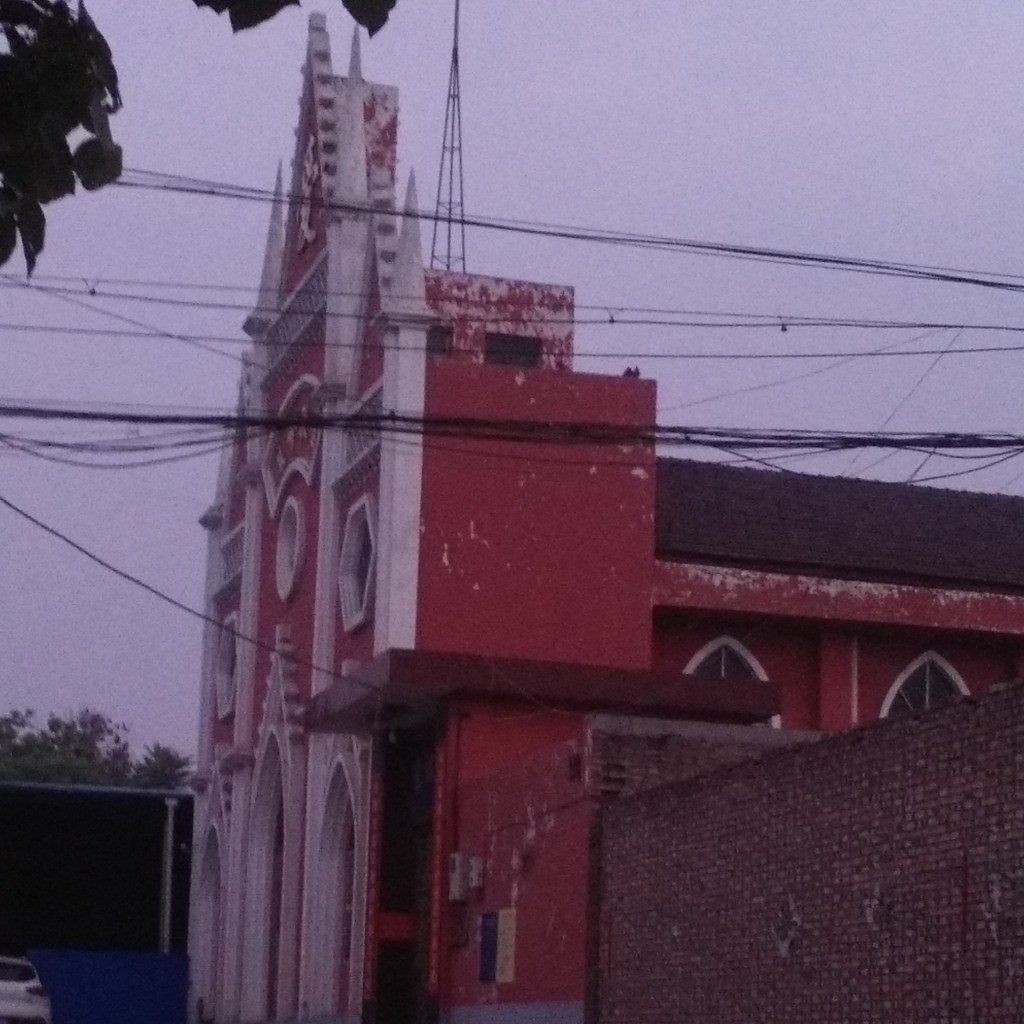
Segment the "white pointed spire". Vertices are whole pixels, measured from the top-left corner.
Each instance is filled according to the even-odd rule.
[[[392,297],[388,303],[388,311],[393,313],[423,315],[429,312],[426,302],[425,279],[422,251],[419,210],[414,172],[410,170],[396,258],[393,285],[391,291]]]
[[[350,80],[362,81],[362,75],[359,26],[356,24],[353,29],[348,76]]]
[[[251,337],[255,338],[264,333],[275,317],[278,309],[283,260],[284,237],[283,186],[282,166],[279,161],[267,233],[264,258],[256,307],[245,320],[243,330]]]

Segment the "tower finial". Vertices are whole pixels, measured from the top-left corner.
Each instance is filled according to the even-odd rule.
[[[447,104],[444,127],[441,162],[438,180],[436,210],[431,249],[431,266],[449,270],[458,269],[465,270],[465,234],[462,147],[461,96],[459,69],[459,24],[460,2],[455,0],[454,29]]]
[[[355,24],[353,31],[350,55],[349,72],[348,77],[353,80],[362,81],[362,75],[359,25]]]
[[[426,302],[426,291],[420,227],[420,216],[414,172],[410,170],[396,256],[392,295],[385,305],[389,313],[423,315],[429,312]]]

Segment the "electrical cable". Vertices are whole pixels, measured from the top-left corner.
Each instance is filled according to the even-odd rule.
[[[967,329],[984,332],[1024,333],[1024,325],[1000,323],[962,323],[863,318],[807,317],[786,320],[774,314],[735,314],[731,320],[713,313],[700,314],[682,311],[664,316],[622,317],[610,311],[599,317],[525,315],[518,310],[506,317],[499,303],[487,313],[463,313],[452,318],[455,323],[499,324],[512,319],[518,324],[543,327],[568,326],[626,327],[631,326],[697,329],[772,330],[828,327],[838,329],[881,330],[944,330]],[[92,298],[126,302],[137,302],[182,308],[266,314],[275,318],[290,313],[289,304],[264,306],[135,292],[101,290],[97,287],[37,286],[0,273],[4,286],[43,291],[49,294],[68,296],[87,295]],[[344,320],[366,321],[365,314],[319,308],[302,315]],[[251,345],[250,340],[236,336],[211,339]],[[314,299],[326,298],[327,292],[317,292]]]
[[[222,628],[223,624],[220,620],[190,606],[131,573],[116,566],[43,521],[0,494],[0,505],[119,578],[141,589],[172,607],[206,623]],[[330,678],[343,681],[349,685],[355,685],[365,690],[379,695],[381,689],[376,685],[328,670],[293,654],[289,658],[294,664],[310,669]],[[279,653],[276,646],[235,630],[234,634],[239,639],[274,655]]]
[[[749,361],[838,359],[844,362],[874,358],[1015,353],[1024,352],[1024,344],[967,346],[950,351],[943,348],[924,348],[904,350],[899,347],[930,336],[941,331],[975,329],[953,325],[934,325],[915,338],[872,349],[860,350],[787,350],[767,352],[728,351],[643,351],[627,350],[608,352],[574,351],[573,356],[580,359],[732,361]],[[99,338],[136,338],[141,340],[166,338],[188,342],[209,341],[247,347],[254,346],[249,340],[235,337],[200,334],[174,334],[155,328],[142,332],[71,326],[0,322],[0,330],[74,336],[95,336]],[[361,343],[319,341],[318,345],[328,348],[359,349],[363,347]],[[729,396],[731,392],[726,394],[666,408],[666,410],[685,408]],[[827,368],[783,380],[779,384],[824,372]],[[386,351],[398,350],[398,346],[381,342],[376,346]],[[402,346],[403,351],[430,351],[424,346],[414,347]],[[96,310],[114,318],[119,315],[106,310]],[[244,363],[244,358],[231,356],[235,361]],[[667,324],[682,327],[703,325]],[[1024,330],[1023,328],[1004,328],[1009,331]]]
[[[962,334],[959,329],[953,335],[941,353],[935,355],[922,373],[884,419],[878,429],[882,432],[906,405],[915,394],[938,365],[942,358],[950,351]],[[848,471],[852,473],[862,453],[856,453],[846,471],[841,474],[845,476]],[[873,468],[891,457],[893,453],[889,453],[882,458],[873,462],[869,468]],[[926,455],[921,464],[922,467],[929,457]]]
[[[438,436],[490,441],[566,445],[676,444],[725,448],[731,446],[750,452],[819,447],[831,451],[849,450],[860,447],[959,450],[1015,449],[1024,446],[1024,436],[1007,433],[923,432],[899,432],[893,433],[823,430],[709,427],[652,424],[649,428],[611,423],[440,416],[418,417],[389,412],[334,415],[276,416],[249,414],[226,414],[204,415],[110,412],[85,409],[0,405],[0,416],[26,419],[201,426],[228,428],[249,427],[280,431],[295,427],[314,429],[376,427],[383,435],[400,434],[429,437]]]
[[[38,292],[109,318],[146,330],[149,334],[184,343],[196,348],[244,364],[244,359],[231,353],[225,352],[194,338],[161,329],[142,321],[103,308],[75,297],[60,290],[22,282],[6,274],[0,273],[0,279],[8,285],[21,287],[31,292]]]
[[[986,332],[998,331],[1014,333],[1024,333],[1024,326],[1018,324],[974,322],[956,323],[837,316],[711,311],[650,307],[633,307],[609,304],[574,304],[574,310],[587,309],[603,310],[603,315],[595,317],[530,316],[517,311],[515,317],[517,324],[545,326],[589,326],[610,327],[638,326],[748,330],[753,329],[774,331],[826,327],[841,329],[884,330],[924,330],[967,329]],[[76,283],[76,288],[64,283],[46,286],[47,290],[59,294],[127,301],[134,301],[219,311],[232,310],[244,313],[265,313],[274,317],[286,312],[289,304],[266,306],[156,295],[150,292],[100,291],[98,278],[94,284],[89,279],[64,277],[57,280]],[[455,320],[462,323],[502,323],[500,306],[495,306],[497,312],[458,315]],[[364,320],[364,314],[319,310],[320,314],[333,319]],[[328,290],[316,293],[317,299],[338,294],[370,300],[371,294]],[[0,275],[11,286],[30,288],[42,278],[36,277],[30,282],[23,282],[6,275]],[[249,339],[213,336],[203,339],[244,344],[250,344]],[[622,312],[644,313],[644,317],[623,317]],[[219,290],[217,285],[206,287]]]
[[[959,284],[1018,292],[1024,290],[1020,276],[929,265],[873,259],[672,237],[499,218],[461,215],[454,217],[419,209],[401,214],[420,220],[457,223],[462,226],[539,237],[692,253],[702,255],[747,259],[792,266],[803,266]],[[115,184],[121,187],[172,192],[210,197],[278,203],[296,200],[295,196],[278,196],[268,190],[140,169],[129,169]],[[382,210],[374,205],[322,200],[311,205],[335,211],[365,215],[396,214],[392,208]],[[140,176],[142,180],[131,180],[132,176]]]
[[[858,357],[846,356],[822,367],[772,381],[745,386],[686,402],[658,408],[659,413],[679,411],[737,396],[771,389],[827,373],[856,361]],[[862,353],[863,357],[885,354],[892,350],[927,339],[939,331],[934,330]]]

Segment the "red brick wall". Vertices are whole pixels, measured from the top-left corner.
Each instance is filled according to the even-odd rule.
[[[1024,1015],[1024,688],[1018,686],[911,720],[891,720],[610,804],[603,812],[598,857],[601,883],[596,944],[596,1016],[601,1023],[660,1024],[694,1020],[706,1024],[818,1024],[868,1022],[1017,1022]]]

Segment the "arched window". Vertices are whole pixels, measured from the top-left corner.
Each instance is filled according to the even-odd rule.
[[[881,712],[882,717],[916,714],[949,704],[968,691],[955,669],[937,654],[929,652],[916,660],[902,672],[893,685],[883,704]]]
[[[354,811],[344,770],[340,765],[335,768],[328,790],[321,822],[317,856],[312,879],[316,902],[312,915],[312,931],[308,940],[318,951],[316,973],[311,974],[307,986],[309,1003],[314,1016],[344,1015],[350,1008],[354,900],[355,894],[355,863],[356,843]]]
[[[222,956],[221,939],[222,925],[221,902],[222,893],[220,844],[216,830],[212,828],[208,832],[200,869],[198,897],[196,904],[196,936],[192,953],[195,991],[197,1000],[196,1015],[201,1024],[214,1020],[218,1012],[218,989]]]
[[[739,680],[746,679],[767,681],[767,675],[757,660],[742,644],[730,637],[721,637],[704,646],[692,657],[684,670],[685,674],[696,678],[708,680]]]
[[[242,1019],[272,1020],[277,1018],[278,976],[280,966],[282,894],[284,879],[284,782],[282,761],[276,739],[270,738],[256,773],[257,783],[252,806],[246,882],[244,957],[253,978],[242,993],[243,1006]]]

